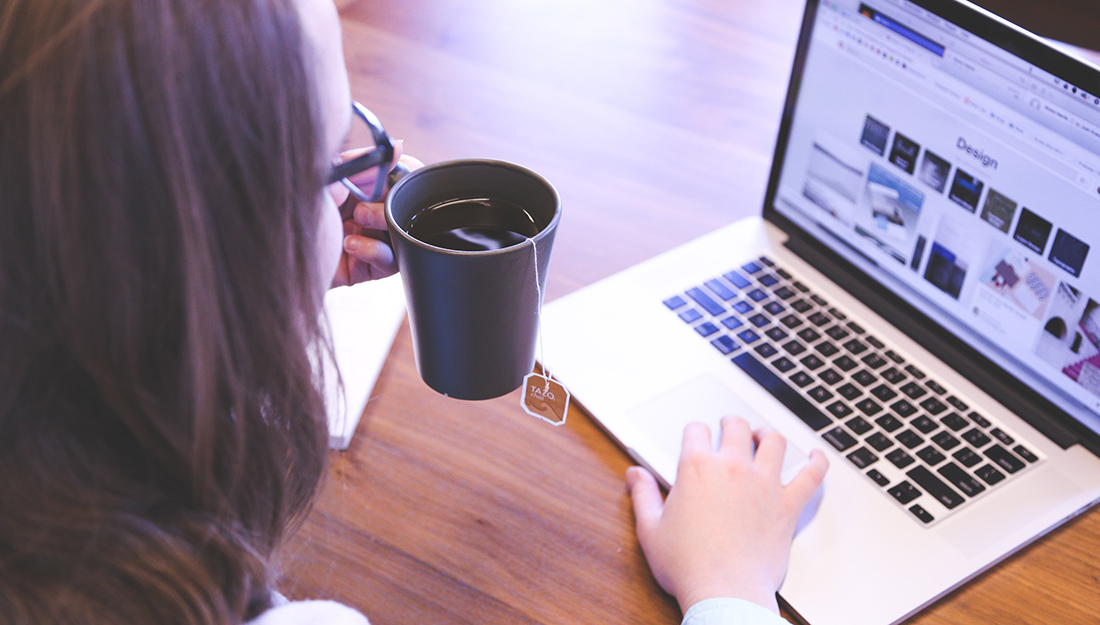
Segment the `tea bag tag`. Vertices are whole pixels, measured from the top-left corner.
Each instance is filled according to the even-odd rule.
[[[522,396],[522,408],[529,414],[539,418],[555,426],[563,425],[566,420],[570,399],[570,395],[567,389],[560,383],[537,373],[533,372],[524,377],[524,390]]]

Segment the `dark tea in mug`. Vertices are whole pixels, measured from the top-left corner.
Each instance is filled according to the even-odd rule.
[[[543,227],[526,209],[510,201],[498,198],[463,198],[441,202],[423,209],[412,216],[407,231],[409,235],[430,245],[456,251],[485,251],[501,249],[522,243],[538,234]]]

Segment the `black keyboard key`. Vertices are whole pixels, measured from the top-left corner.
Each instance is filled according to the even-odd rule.
[[[800,313],[806,313],[814,307],[810,303],[800,299],[795,301],[790,304],[791,307]]]
[[[936,397],[931,397],[920,403],[921,407],[934,416],[939,414],[947,410],[947,405],[941,402]]]
[[[739,339],[746,344],[750,344],[760,339],[760,336],[750,329],[748,329],[736,334]]]
[[[794,339],[790,340],[782,345],[783,349],[785,350],[793,356],[803,353],[806,349],[801,343]]]
[[[832,321],[824,313],[816,312],[806,318],[816,326],[820,327],[828,324]]]
[[[875,337],[870,335],[864,337],[865,341],[870,344],[877,349],[881,349],[885,348],[885,344]]]
[[[948,414],[940,419],[942,423],[953,431],[957,432],[963,429],[970,424],[962,417],[957,413],[953,412]]]
[[[723,275],[730,283],[734,284],[737,288],[742,289],[749,287],[751,284],[749,280],[739,273],[735,271],[732,271]]]
[[[770,301],[762,307],[768,312],[773,315],[777,315],[785,311],[785,307],[779,303],[774,301]]]
[[[913,399],[918,399],[927,394],[927,391],[921,386],[914,382],[911,382],[899,388],[901,392]]]
[[[774,267],[774,262],[767,257],[762,255],[758,259],[759,262],[768,267]]]
[[[904,424],[891,415],[887,414],[875,419],[875,422],[887,432],[892,432],[902,427]]]
[[[807,293],[810,289],[800,282],[796,281],[791,284],[796,288],[796,289],[803,293]]]
[[[762,343],[755,348],[755,351],[759,354],[765,359],[770,358],[778,353],[778,351],[775,347],[768,343]]]
[[[865,387],[869,386],[877,382],[877,378],[869,371],[865,370],[861,370],[853,375],[852,373],[852,378],[861,385]]]
[[[843,418],[853,413],[853,410],[841,401],[837,401],[826,407],[826,410],[838,418]]]
[[[969,448],[964,447],[953,454],[953,458],[959,462],[965,467],[970,468],[981,462],[981,458],[979,455]]]
[[[858,340],[853,338],[842,345],[850,352],[855,355],[858,355],[867,350],[867,346],[863,343]]]
[[[932,440],[944,451],[948,451],[954,448],[960,444],[959,440],[953,436],[950,432],[944,430],[932,436]]]
[[[946,459],[946,457],[936,449],[930,445],[915,453],[917,456],[927,464],[931,466],[935,466]]]
[[[881,367],[887,364],[887,361],[877,354],[872,352],[861,359],[864,364],[873,370]]]
[[[995,428],[989,431],[990,435],[997,439],[1006,446],[1011,445],[1015,442],[1013,438],[999,428]]]
[[[787,337],[787,333],[778,327],[773,327],[766,331],[765,334],[767,336],[771,339],[776,342],[781,341]]]
[[[824,402],[833,397],[833,393],[831,392],[823,386],[819,385],[806,392],[812,398],[820,403]]]
[[[880,385],[871,390],[871,394],[881,401],[885,402],[890,400],[897,396],[897,393],[884,384],[880,384]]]
[[[960,436],[973,446],[979,448],[989,443],[991,439],[982,432],[976,428],[972,428]]]
[[[838,427],[821,434],[825,439],[839,451],[844,451],[857,444],[856,440],[842,428]]]
[[[698,310],[691,308],[679,313],[679,318],[685,322],[690,324],[702,318],[703,316]]]
[[[879,457],[865,447],[861,447],[845,456],[860,469],[865,468],[878,461]]]
[[[821,297],[815,294],[811,294],[810,298],[813,302],[822,307],[828,307],[828,302]]]
[[[877,484],[881,487],[885,487],[890,483],[888,478],[885,477],[882,473],[875,469],[871,469],[865,474],[870,478]]]
[[[749,317],[748,321],[758,328],[762,328],[766,326],[770,323],[770,319],[762,314],[758,313]]]
[[[931,390],[938,395],[943,395],[948,391],[939,384],[933,380],[929,380],[925,382],[925,386]]]
[[[795,328],[803,323],[801,319],[795,315],[787,315],[780,319],[780,322],[785,326],[792,329]]]
[[[832,420],[775,374],[765,365],[749,353],[742,353],[731,360],[815,431],[820,430],[832,423]]]
[[[701,289],[697,287],[687,290],[687,295],[697,303],[701,307],[714,317],[726,313],[726,308],[714,300]]]
[[[704,323],[700,324],[693,329],[703,337],[707,337],[719,331],[718,327],[709,321]]]
[[[721,323],[730,330],[735,329],[742,326],[743,322],[738,318],[734,316],[730,316],[725,318],[721,320]]]
[[[812,328],[807,327],[796,334],[804,341],[808,343],[812,343],[822,336]]]
[[[903,445],[909,449],[913,449],[923,443],[924,439],[914,431],[910,430],[905,430],[895,435],[895,438]]]
[[[904,364],[905,361],[902,357],[892,350],[888,350],[884,352],[885,356],[892,361],[897,364]]]
[[[1034,463],[1040,459],[1028,449],[1021,445],[1016,445],[1013,449],[1017,454],[1029,463]]]
[[[683,306],[687,303],[682,297],[678,296],[674,296],[662,302],[671,310],[675,310]]]
[[[819,368],[825,364],[820,358],[813,354],[809,354],[801,359],[800,361],[807,369],[814,370]]]
[[[846,426],[858,435],[862,435],[873,429],[873,426],[861,417],[857,416],[845,422]]]
[[[883,410],[882,406],[870,398],[866,398],[854,405],[867,416],[872,416],[882,411]]]
[[[791,274],[782,268],[776,269],[776,274],[783,278],[788,280],[792,278]]]
[[[881,433],[877,432],[869,436],[864,442],[881,453],[895,444],[892,440]]]
[[[850,333],[838,325],[829,328],[824,332],[834,340],[838,341],[842,340],[850,335]]]
[[[911,364],[910,365],[906,365],[905,369],[909,374],[918,379],[923,379],[926,377],[924,373]]]
[[[992,424],[976,411],[971,411],[968,416],[974,423],[983,428],[987,428]]]
[[[746,296],[756,302],[760,302],[767,298],[767,294],[763,291],[758,288],[747,292]]]
[[[836,319],[842,321],[848,318],[843,313],[834,307],[829,309],[829,313]]]
[[[959,411],[964,412],[968,410],[968,405],[960,400],[954,396],[948,396],[945,401]]]
[[[819,379],[830,385],[835,385],[844,379],[839,373],[832,369],[827,369],[818,374]]]
[[[769,287],[774,285],[778,283],[778,279],[774,276],[769,274],[764,274],[757,278],[759,282],[765,286]]]
[[[722,335],[711,341],[711,344],[723,354],[727,355],[738,349],[739,345],[729,336]]]
[[[907,418],[917,412],[917,409],[905,399],[902,399],[890,405],[891,409],[903,418]]]
[[[789,288],[785,286],[780,286],[779,288],[774,290],[774,295],[785,301],[789,299],[795,295],[795,292]]]
[[[789,360],[786,356],[778,358],[772,361],[772,365],[778,370],[783,373],[785,373],[796,367],[795,363]]]
[[[934,517],[921,506],[919,504],[915,504],[909,508],[909,511],[915,515],[921,522],[928,524],[934,521]]]
[[[839,394],[846,399],[853,400],[863,394],[863,391],[859,388],[850,383],[847,383],[836,389]]]
[[[974,497],[984,491],[985,487],[957,465],[953,463],[948,463],[937,470],[939,474],[945,478],[960,491],[969,497]]]
[[[880,374],[886,380],[893,384],[897,384],[908,378],[906,376],[895,368],[891,367],[882,371]]]
[[[741,266],[741,269],[750,274],[754,274],[760,272],[763,268],[755,262],[750,261]]]
[[[829,341],[825,340],[817,344],[815,348],[822,356],[827,358],[832,356],[839,352],[839,348]]]
[[[813,377],[802,371],[798,371],[790,376],[789,377],[790,381],[801,389],[813,382]]]
[[[909,470],[906,475],[926,491],[946,508],[952,509],[965,502],[964,498],[925,467],[918,465]]]
[[[887,492],[903,505],[907,504],[921,495],[920,491],[907,481],[904,481],[889,489]]]
[[[937,423],[926,416],[921,415],[910,422],[910,426],[924,434],[928,434],[939,427]]]
[[[847,325],[850,330],[858,334],[864,334],[865,330],[860,326],[854,322],[849,322]]]
[[[723,300],[728,301],[736,297],[736,292],[728,287],[726,284],[716,279],[712,279],[704,283],[705,286]]]
[[[915,461],[912,456],[911,456],[902,449],[898,448],[886,454],[886,458],[893,464],[900,469],[904,468]]]
[[[1027,466],[1013,454],[999,445],[995,444],[983,451],[984,455],[1010,474],[1015,473]]]
[[[989,485],[992,486],[1001,481],[1006,477],[999,471],[990,464],[987,464],[975,470],[975,474]]]
[[[731,305],[734,310],[739,313],[744,314],[749,313],[753,311],[753,305],[745,301],[740,301]]]
[[[846,355],[843,355],[832,362],[835,366],[846,372],[849,371],[858,366],[858,363]]]

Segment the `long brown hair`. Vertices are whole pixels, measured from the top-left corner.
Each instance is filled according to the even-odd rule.
[[[298,13],[291,0],[0,0],[0,623],[239,623],[269,607],[269,557],[287,530],[306,510],[325,466],[323,406],[310,368],[311,346],[320,345],[314,247],[325,157]]]

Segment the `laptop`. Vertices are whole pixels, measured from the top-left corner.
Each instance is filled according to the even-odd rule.
[[[827,452],[832,468],[800,522],[780,597],[797,617],[814,625],[886,624],[900,622],[1100,500],[1100,248],[1100,92],[1100,71],[971,4],[949,0],[808,0],[762,213],[721,229],[547,305],[544,312],[545,362],[575,398],[636,461],[650,468],[667,485],[674,482],[684,424],[704,420],[717,432],[720,417],[733,414],[779,430],[790,441],[782,479],[789,480],[815,447]]]

